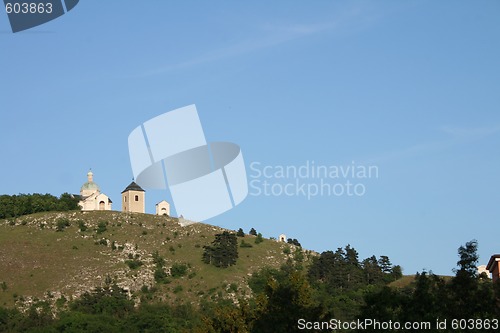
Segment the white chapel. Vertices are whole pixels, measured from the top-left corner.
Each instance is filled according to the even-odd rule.
[[[80,200],[79,205],[83,211],[104,210],[112,210],[112,202],[108,196],[101,192],[99,187],[93,180],[93,174],[91,170],[87,174],[87,182],[82,185],[80,192]]]

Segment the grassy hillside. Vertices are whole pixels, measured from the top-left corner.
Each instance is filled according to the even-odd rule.
[[[283,253],[290,245],[266,239],[260,244],[254,244],[255,237],[247,235],[242,239],[254,246],[250,248],[239,248],[239,258],[236,265],[223,270],[201,262],[203,246],[211,243],[215,235],[225,229],[205,224],[197,224],[181,227],[176,219],[153,215],[102,211],[89,212],[41,213],[8,220],[0,220],[0,257],[0,305],[25,307],[38,300],[46,300],[61,307],[66,301],[79,296],[84,292],[113,281],[130,292],[138,302],[143,298],[164,300],[171,303],[182,302],[198,303],[201,299],[229,298],[234,299],[251,295],[246,281],[250,274],[264,266],[278,267],[294,254]],[[153,255],[155,251],[166,260],[165,271],[168,275],[170,267],[176,263],[188,267],[185,275],[177,278],[169,277],[165,284],[155,284]],[[141,265],[134,269],[134,263]],[[308,252],[305,260],[312,254]]]

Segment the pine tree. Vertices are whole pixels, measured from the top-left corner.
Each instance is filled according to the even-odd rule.
[[[221,234],[216,234],[215,239],[210,246],[204,246],[204,252],[202,258],[203,262],[208,264],[212,264],[217,267],[226,268],[230,266],[235,264],[238,257],[238,250],[237,239],[235,234],[225,231]]]

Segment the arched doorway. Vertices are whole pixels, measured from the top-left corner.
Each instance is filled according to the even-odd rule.
[[[99,204],[99,210],[105,210],[105,203],[104,201],[100,201]]]

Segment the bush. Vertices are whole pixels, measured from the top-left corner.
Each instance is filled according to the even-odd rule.
[[[103,221],[102,221],[98,223],[97,232],[97,234],[100,234],[105,232],[106,230],[107,232],[107,223]]]
[[[87,226],[86,226],[84,221],[80,220],[78,222],[79,229],[81,232],[85,232],[88,229]]]
[[[258,244],[263,242],[263,238],[261,233],[258,233],[258,234],[255,240],[255,244]]]
[[[70,226],[70,223],[68,219],[66,218],[59,218],[56,222],[56,231],[59,232],[63,232],[66,227]]]
[[[181,277],[185,275],[186,275],[187,270],[187,266],[184,264],[182,264],[174,263],[171,268],[170,273],[171,271],[171,276],[175,278]]]
[[[183,291],[183,287],[179,285],[175,287],[173,291],[174,293],[178,293],[182,291]]]
[[[125,264],[127,264],[130,269],[134,270],[138,268],[143,265],[143,262],[139,260],[127,260],[126,259]]]
[[[167,284],[171,282],[167,275],[163,269],[164,268],[159,268],[157,267],[154,273],[154,277],[156,282],[159,283]]]
[[[236,234],[238,238],[239,237],[244,237],[245,235],[245,234],[242,228],[239,228]]]
[[[244,241],[245,240],[241,240],[240,245],[241,248],[249,248],[253,247],[253,245]]]

